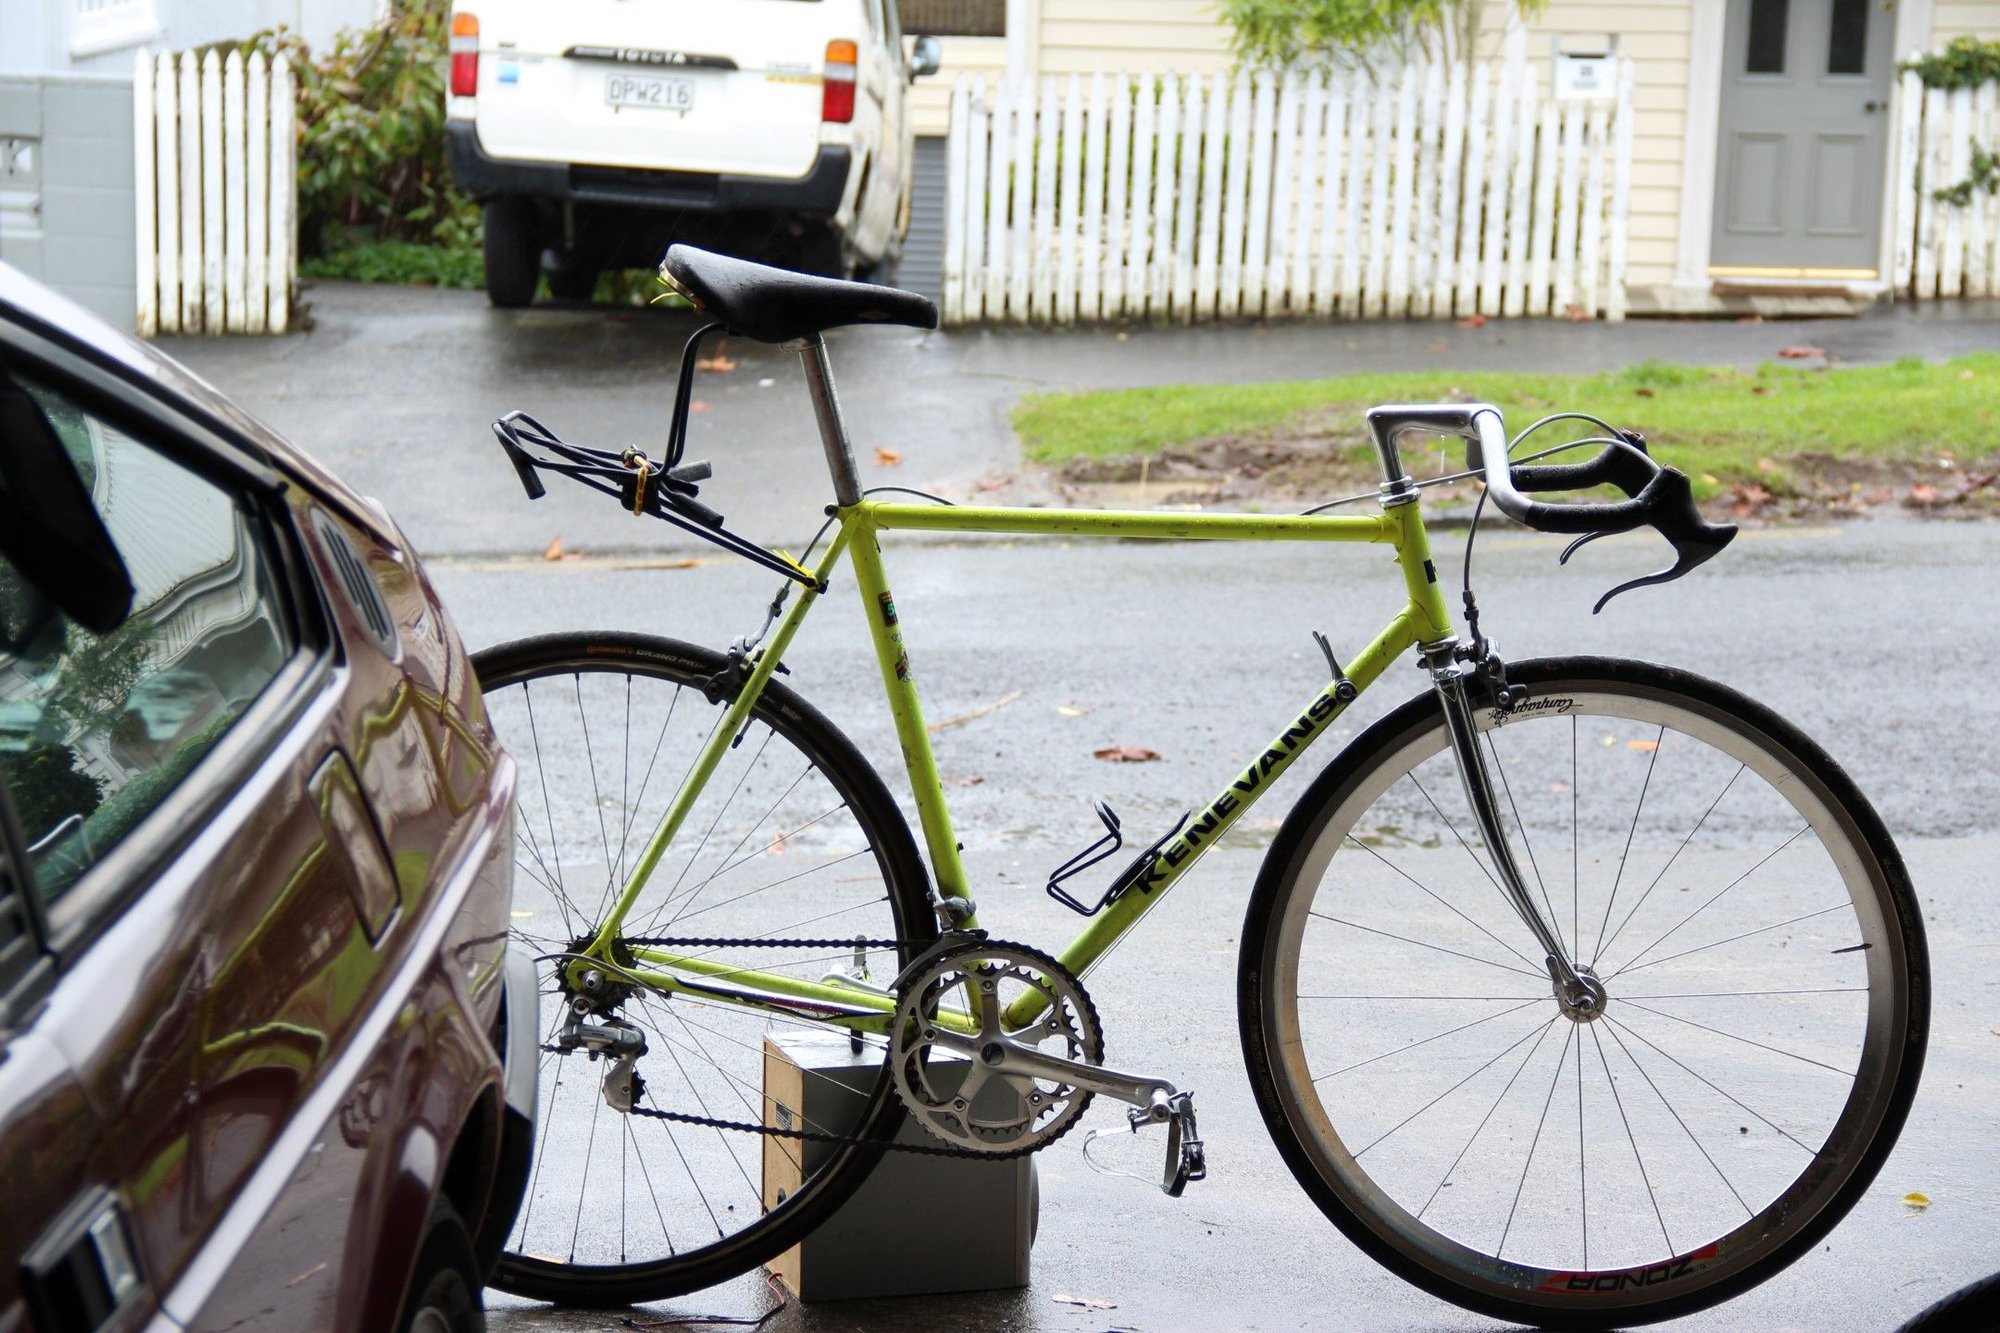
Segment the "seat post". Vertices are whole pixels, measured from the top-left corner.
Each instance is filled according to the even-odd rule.
[[[800,356],[833,483],[836,502],[843,507],[858,504],[862,497],[850,441],[842,420],[829,362],[822,337],[815,334],[801,341]]]

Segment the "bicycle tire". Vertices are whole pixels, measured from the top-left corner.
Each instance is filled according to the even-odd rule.
[[[579,1052],[544,1054],[530,1181],[491,1284],[516,1295],[574,1305],[609,1306],[666,1298],[718,1283],[773,1259],[826,1219],[867,1176],[904,1116],[878,1039],[878,1066],[854,1055],[852,1125],[807,1122],[803,1127],[865,1136],[868,1145],[827,1145],[627,1116],[617,1126],[617,1166],[594,1151],[619,1115],[598,1092],[605,1068]],[[515,942],[540,956],[542,1045],[547,1053],[566,1005],[551,957],[593,932],[651,826],[725,709],[729,662],[720,652],[630,632],[547,635],[486,649],[472,658],[490,714],[521,768],[516,826]],[[868,972],[883,985],[937,935],[925,871],[906,823],[875,770],[836,728],[788,687],[773,679],[658,868],[623,933],[632,937],[859,938],[903,941],[892,959],[879,949]],[[753,1124],[772,1121],[762,1081],[765,1033],[830,1028],[632,988],[614,1012],[638,1023],[649,1039],[639,1105]],[[726,963],[819,979],[835,959],[826,949],[701,949]],[[798,1187],[765,1200],[774,1153],[787,1158]]]
[[[1930,1008],[1924,935],[1904,866],[1879,818],[1835,762],[1787,721],[1739,694],[1692,674],[1635,662],[1575,657],[1510,664],[1526,701],[1477,714],[1517,858],[1567,948],[1601,972],[1608,999],[1589,1020],[1563,1010],[1529,932],[1481,865],[1435,695],[1421,695],[1376,722],[1316,778],[1278,832],[1250,900],[1241,947],[1238,1021],[1251,1082],[1264,1120],[1289,1167],[1323,1213],[1366,1253],[1423,1290],[1492,1317],[1549,1328],[1599,1328],[1661,1320],[1714,1305],[1770,1277],[1802,1254],[1855,1204],[1895,1142],[1920,1078]]]

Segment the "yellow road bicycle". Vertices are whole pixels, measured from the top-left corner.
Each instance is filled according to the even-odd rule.
[[[1172,1196],[1206,1171],[1191,1093],[1160,1074],[1109,1069],[1088,972],[1396,660],[1414,655],[1431,684],[1332,755],[1285,818],[1259,872],[1241,934],[1237,1015],[1248,1072],[1267,1128],[1300,1184],[1349,1239],[1409,1282],[1478,1312],[1547,1327],[1603,1327],[1669,1318],[1727,1299],[1796,1260],[1852,1207],[1891,1149],[1919,1080],[1930,1006],[1923,930],[1901,859],[1873,809],[1824,750],[1767,708],[1698,675],[1640,662],[1578,656],[1504,663],[1480,631],[1467,573],[1465,633],[1454,630],[1404,453],[1459,436],[1492,504],[1527,527],[1579,537],[1651,526],[1675,547],[1674,565],[1605,594],[1679,577],[1723,549],[1735,531],[1701,519],[1684,476],[1651,460],[1640,438],[1589,418],[1588,462],[1539,463],[1489,405],[1384,405],[1367,414],[1384,476],[1372,513],[1283,516],[1003,508],[877,499],[860,488],[821,333],[855,323],[935,327],[931,303],[895,289],[812,278],[676,246],[662,272],[711,319],[687,344],[664,458],[571,445],[519,412],[494,427],[531,498],[559,473],[767,567],[783,580],[760,628],[723,652],[623,631],[520,640],[476,655],[486,701],[523,770],[517,827],[518,941],[540,960],[543,1067],[533,1177],[495,1282],[527,1296],[595,1305],[666,1298],[767,1262],[823,1220],[891,1149],[994,1158],[1034,1151],[1065,1133],[1099,1095],[1165,1141],[1161,1186]],[[1099,841],[1049,874],[1048,892],[1084,918],[1075,939],[1052,953],[1012,941],[974,892],[935,762],[881,545],[896,531],[1224,541],[1374,543],[1394,550],[1406,604],[1344,662],[1323,637],[1327,678],[1211,797],[1134,849],[1107,807]],[[799,351],[833,484],[824,548],[797,560],[744,539],[696,497],[709,467],[682,458],[695,362],[703,340],[722,331]],[[820,597],[844,580],[860,594],[918,819],[914,838],[888,788],[853,745],[783,680],[785,652]],[[1543,503],[1526,495],[1601,486],[1624,492],[1617,502]],[[769,1089],[782,1062],[822,1094],[790,1104]],[[1175,959],[1162,956],[1150,1005],[1173,1017]],[[928,1133],[891,1147],[907,1115]]]

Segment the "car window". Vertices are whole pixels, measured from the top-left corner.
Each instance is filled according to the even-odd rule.
[[[259,524],[230,491],[82,408],[63,393],[16,374],[16,381],[53,428],[125,566],[133,588],[129,613],[120,625],[98,634],[72,620],[0,554],[0,771],[9,787],[33,879],[45,902],[54,902],[144,819],[270,683],[294,650]],[[22,443],[0,438],[0,450]]]

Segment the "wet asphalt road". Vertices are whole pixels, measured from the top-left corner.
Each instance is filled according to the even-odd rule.
[[[1671,1328],[1883,1330],[2000,1259],[2000,685],[2000,632],[1990,615],[2000,528],[1888,519],[1831,529],[1755,532],[1696,578],[1587,611],[1596,591],[1659,562],[1643,539],[1599,543],[1558,572],[1554,538],[1482,537],[1478,584],[1489,630],[1510,655],[1605,651],[1703,670],[1771,704],[1821,740],[1875,800],[1903,847],[1927,915],[1937,997],[1928,1073],[1903,1141],[1862,1203],[1821,1249],[1763,1288]],[[1313,628],[1349,653],[1394,608],[1395,577],[1379,551],[1047,542],[934,544],[889,562],[929,717],[946,720],[1020,694],[938,740],[953,799],[978,892],[1012,936],[1045,945],[1066,937],[1074,920],[1040,895],[1039,877],[1094,836],[1087,799],[1103,794],[1135,829],[1162,827],[1229,776],[1321,678]],[[500,316],[464,294],[319,289],[320,330],[291,340],[175,344],[171,349],[391,507],[416,541],[469,644],[553,629],[616,625],[720,644],[755,626],[772,580],[723,557],[674,569],[664,534],[578,492],[527,505],[485,435],[484,421],[513,405],[600,442],[658,438],[684,316],[550,310]],[[1302,778],[1296,773],[1090,978],[1114,1064],[1156,1069],[1199,1095],[1212,1175],[1180,1201],[1090,1171],[1071,1138],[1040,1156],[1043,1206],[1033,1285],[1023,1292],[786,1310],[765,1329],[1493,1328],[1414,1291],[1363,1259],[1311,1208],[1263,1136],[1240,1064],[1233,1012],[1236,935],[1262,846]],[[1024,388],[1200,379],[1281,378],[1412,363],[1604,366],[1648,358],[1753,362],[1796,340],[1861,360],[1994,346],[1994,325],[1895,315],[1815,326],[1669,325],[1254,330],[944,336],[872,331],[841,337],[835,361],[864,463],[879,443],[906,459],[870,480],[958,486],[1016,465],[1004,413]],[[709,498],[757,536],[794,542],[813,525],[826,488],[795,368],[775,351],[732,344],[739,369],[703,388],[692,451],[721,465]],[[870,650],[839,587],[789,656],[794,682],[886,769],[896,756]],[[528,1309],[490,1292],[492,1327],[511,1332],[621,1328],[620,1315]],[[751,1278],[657,1308],[656,1317],[762,1313],[769,1301]],[[1340,724],[1348,735],[1421,684],[1394,672]],[[1104,765],[1089,753],[1111,743],[1150,746],[1161,763]],[[552,564],[534,558],[556,534],[591,558]],[[1920,1213],[1900,1203],[1909,1190],[1934,1200]],[[1059,1295],[1113,1303],[1111,1310],[1060,1303]]]
[[[688,311],[544,305],[523,311],[492,311],[482,294],[320,283],[312,287],[313,332],[278,339],[161,338],[158,345],[194,366],[364,491],[385,499],[424,553],[536,554],[557,534],[573,549],[655,549],[664,538],[576,487],[559,487],[529,507],[487,427],[510,409],[525,409],[569,440],[608,447],[634,444],[661,453],[681,347],[699,320]],[[1939,358],[2000,345],[2000,303],[1939,303],[1921,309],[1883,307],[1860,319],[1776,323],[1495,321],[1478,330],[1429,323],[1291,324],[1173,329],[967,332],[849,329],[828,335],[837,383],[865,485],[895,484],[964,494],[975,480],[1019,467],[1007,413],[1022,392],[1192,382],[1249,382],[1421,368],[1602,370],[1648,360],[1752,365],[1796,344],[1822,347],[1835,361],[1882,362],[1906,355]],[[702,498],[770,543],[801,543],[817,525],[829,489],[795,355],[733,338],[724,350],[735,370],[698,376],[688,456],[716,464]],[[901,458],[895,467],[876,463],[877,447]]]
[[[1555,542],[1526,535],[1493,540],[1479,562],[1488,628],[1517,656],[1564,650],[1632,654],[1685,665],[1739,685],[1815,733],[1875,799],[1905,850],[1927,914],[1937,998],[1929,1069],[1909,1129],[1876,1185],[1825,1247],[1764,1288],[1670,1328],[1882,1330],[1994,1263],[2000,1208],[2000,916],[1993,865],[2000,852],[2000,697],[1983,676],[2000,645],[1992,622],[1940,624],[1913,586],[1990,588],[2000,529],[1893,521],[1838,529],[1755,533],[1700,577],[1588,615],[1597,588],[1648,567],[1656,552],[1640,540],[1601,545],[1583,571],[1554,569]],[[1103,794],[1135,829],[1159,829],[1219,784],[1318,682],[1312,627],[1352,644],[1385,613],[1379,556],[1357,549],[1292,553],[1168,545],[1025,543],[912,550],[889,566],[930,718],[954,718],[1021,691],[1015,701],[939,736],[944,773],[982,781],[951,792],[978,892],[1009,935],[1046,946],[1067,937],[1074,920],[1040,895],[1038,878],[1094,836],[1087,798]],[[1114,1065],[1154,1068],[1199,1093],[1212,1176],[1179,1202],[1090,1171],[1072,1137],[1039,1157],[1045,1212],[1027,1292],[789,1310],[766,1329],[1491,1328],[1400,1285],[1352,1249],[1313,1211],[1264,1138],[1239,1061],[1232,988],[1238,927],[1260,852],[1301,781],[1296,772],[1091,978]],[[663,571],[445,558],[431,567],[468,640],[610,622],[721,643],[747,627],[770,580],[726,563]],[[829,711],[879,765],[893,765],[896,748],[853,609],[837,588],[788,659],[797,687]],[[658,1308],[660,1317],[763,1311],[763,1290],[749,1279]],[[495,1294],[497,1330],[614,1328],[602,1314],[511,1312]],[[1416,672],[1388,677],[1340,726],[1347,734],[1419,686]],[[1104,765],[1090,751],[1122,742],[1158,749],[1161,763]],[[1059,1294],[1114,1301],[1112,1312],[1056,1303]],[[1920,1214],[1899,1202],[1914,1189],[1936,1201]],[[1095,1108],[1088,1123],[1115,1124],[1115,1110]],[[1162,626],[1181,636],[1164,662]]]

